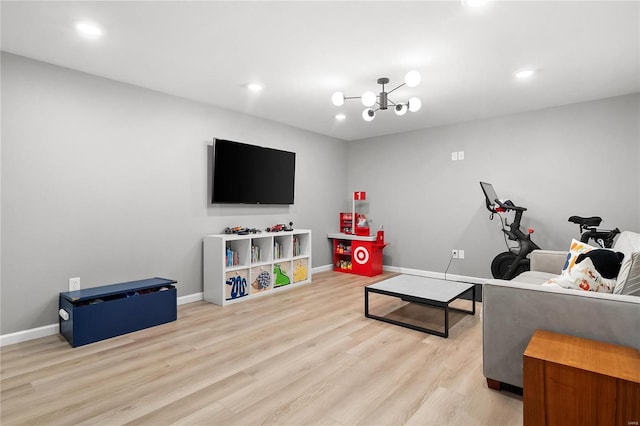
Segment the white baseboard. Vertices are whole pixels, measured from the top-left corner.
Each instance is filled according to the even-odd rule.
[[[40,327],[2,335],[0,335],[0,347],[48,336],[54,335],[59,333],[59,324],[56,323]],[[182,296],[177,298],[177,305],[185,304],[203,300],[203,292],[193,294],[184,296]]]
[[[482,278],[450,274],[444,274],[444,273],[421,270],[391,266],[383,266],[383,270],[387,271],[400,273],[410,275],[424,276],[425,277],[440,279],[446,279],[450,281],[458,281],[477,284],[484,284],[487,280],[486,278]]]
[[[0,347],[53,335],[58,334],[59,330],[59,326],[57,323],[3,335],[0,335]],[[443,273],[391,266],[383,266],[384,271],[396,272],[405,274],[422,276],[441,279],[445,279],[444,273]],[[479,284],[483,284],[487,279],[466,276],[447,274],[446,279],[454,281],[460,281]],[[203,300],[203,293],[201,292],[183,296],[177,298],[177,305],[181,305],[195,302]],[[333,270],[333,265],[330,264],[312,268],[312,273],[319,273]]]
[[[203,297],[203,292],[198,292],[200,293],[195,293],[190,295],[182,296],[177,298],[177,306],[190,303],[204,300]]]
[[[330,271],[333,269],[333,265],[331,264],[321,266],[312,268],[312,273],[318,273],[323,272]]]
[[[54,335],[58,333],[59,329],[59,324],[52,324],[44,326],[12,333],[4,335],[0,335],[0,347],[22,342],[39,338]]]

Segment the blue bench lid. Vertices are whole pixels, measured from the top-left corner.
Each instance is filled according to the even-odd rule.
[[[76,291],[62,292],[61,291],[60,296],[72,302],[80,302],[130,292],[171,285],[177,283],[177,281],[163,278],[156,277],[147,279],[122,283],[84,289]]]

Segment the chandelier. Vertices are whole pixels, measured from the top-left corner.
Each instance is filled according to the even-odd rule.
[[[372,121],[375,117],[376,112],[380,110],[387,110],[391,105],[397,115],[402,116],[408,111],[415,112],[421,109],[422,103],[418,97],[411,97],[407,102],[394,102],[387,96],[401,87],[405,86],[413,88],[417,86],[421,80],[420,74],[416,71],[409,71],[405,77],[405,82],[389,91],[385,91],[385,85],[389,83],[390,79],[385,77],[377,79],[377,83],[382,86],[378,95],[371,91],[367,91],[361,97],[345,97],[344,93],[340,92],[335,92],[332,96],[332,101],[335,106],[342,106],[346,99],[361,99],[363,105],[366,107],[362,114],[364,121]]]

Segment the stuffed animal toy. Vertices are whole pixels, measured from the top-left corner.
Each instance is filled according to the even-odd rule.
[[[577,264],[587,258],[591,259],[594,266],[603,278],[611,279],[616,278],[619,272],[624,255],[623,253],[605,249],[595,249],[584,253],[582,253],[577,257],[576,264]]]

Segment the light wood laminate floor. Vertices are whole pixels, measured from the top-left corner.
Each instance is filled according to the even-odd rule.
[[[522,425],[522,397],[488,389],[482,373],[481,303],[475,316],[461,314],[453,317],[448,340],[364,317],[363,286],[396,274],[388,273],[372,278],[333,272],[314,274],[312,284],[222,308],[204,301],[178,306],[178,321],[73,349],[59,334],[1,348],[0,422],[3,426],[26,424],[69,425],[86,424],[205,425],[258,424],[299,425],[501,425]],[[374,309],[390,311],[400,300],[371,301]],[[409,305],[399,313],[425,315],[423,311]],[[437,322],[437,317],[426,315],[423,320]]]

